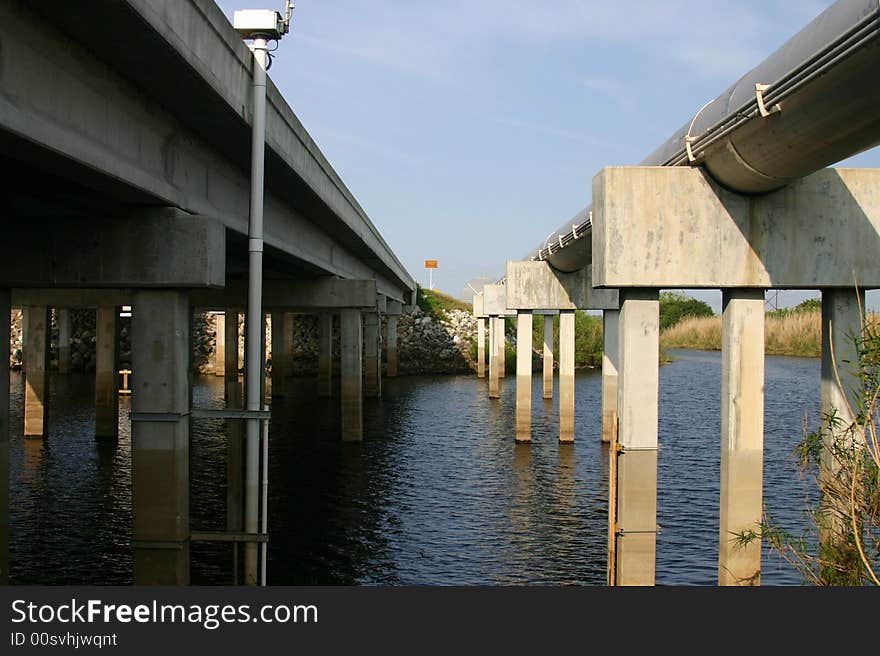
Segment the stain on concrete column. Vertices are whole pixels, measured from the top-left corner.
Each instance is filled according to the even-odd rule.
[[[603,348],[602,371],[602,416],[601,439],[602,443],[610,443],[614,429],[613,423],[617,412],[619,338],[618,340],[619,324],[619,310],[604,310],[603,315]]]
[[[363,395],[362,352],[363,336],[361,312],[356,309],[343,309],[340,313],[341,347],[341,433],[343,441],[359,441],[363,439]]]
[[[48,374],[50,310],[45,306],[29,306],[26,310],[28,318],[25,367],[25,382],[24,437],[45,437],[48,432]]]
[[[243,528],[243,423],[239,420],[227,420],[225,429],[227,441],[227,530],[240,532]],[[230,337],[224,341],[224,382],[226,407],[232,409],[243,409],[243,396],[242,387],[239,381],[238,309],[228,308],[221,317],[224,335]]]
[[[398,319],[398,315],[388,315],[386,322],[386,373],[387,377],[392,378],[397,377]]]
[[[761,543],[756,539],[745,546],[738,543],[737,535],[745,531],[760,530],[762,511],[763,430],[764,416],[764,291],[751,289],[723,290],[722,347],[720,511],[718,578],[719,585],[760,585]]]
[[[70,310],[65,308],[57,308],[55,311],[55,317],[58,328],[58,374],[68,374],[71,370],[71,329]]]
[[[101,306],[96,311],[96,360],[95,383],[95,406],[96,410],[95,431],[96,437],[118,439],[118,409],[119,405],[118,384],[118,355],[117,351],[119,318],[117,308],[113,306]]]
[[[543,389],[542,394],[543,398],[548,400],[553,398],[553,381],[554,359],[553,351],[554,343],[554,317],[551,315],[543,315]]]
[[[574,442],[575,374],[575,311],[563,310],[560,314],[559,345],[559,442]]]
[[[831,447],[834,441],[839,441],[855,418],[852,411],[858,412],[857,400],[860,382],[851,364],[859,361],[855,341],[861,337],[861,319],[858,307],[865,308],[865,293],[860,289],[858,293],[853,289],[822,289],[821,293],[822,305],[821,361],[821,416],[823,424],[824,441],[820,472],[820,484],[835,476],[839,470],[839,464],[833,456]],[[841,523],[849,521],[849,509],[836,507],[830,499],[822,501],[822,509],[826,522],[819,532],[820,541],[824,542],[834,535],[841,533]],[[836,425],[829,420],[832,415],[837,417]]]
[[[486,320],[483,318],[477,318],[477,374],[478,378],[485,378],[486,374],[486,364],[485,360],[486,356]]]
[[[226,338],[226,325],[224,313],[213,313],[214,327],[215,337],[214,341],[213,364],[213,371],[215,376],[225,376]]]
[[[516,377],[516,442],[531,442],[531,408],[532,386],[532,338],[533,316],[531,311],[521,311],[517,312]]]
[[[188,370],[190,359],[188,330],[189,314],[187,292],[177,290],[135,290],[132,297],[132,366],[133,372],[132,407],[132,496],[134,563],[134,584],[139,585],[187,585],[189,581],[189,396]]]
[[[616,585],[655,585],[658,417],[659,345],[659,295],[657,290],[630,289],[620,291],[618,378],[619,438],[621,451],[617,460],[617,542]]]
[[[381,323],[379,314],[375,312],[367,312],[364,316],[364,370],[365,374],[364,391],[364,396],[368,398],[381,398],[381,363],[380,330]]]
[[[489,377],[488,386],[490,399],[496,399],[500,398],[499,389],[499,360],[498,337],[499,331],[497,317],[489,317],[490,334],[489,339]]]
[[[321,313],[318,317],[318,396],[324,398],[332,397],[332,362],[333,340],[333,315],[329,313]]]
[[[9,537],[9,388],[9,358],[0,356],[0,585],[8,585],[9,575],[8,547]],[[0,352],[8,354],[10,349],[11,301],[11,296],[9,288],[1,288],[0,293]]]

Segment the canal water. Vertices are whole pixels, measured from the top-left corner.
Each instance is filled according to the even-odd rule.
[[[402,378],[383,381],[383,401],[365,401],[365,438],[362,444],[341,444],[338,438],[338,399],[317,399],[312,380],[294,380],[287,398],[274,400],[270,438],[269,583],[279,585],[349,584],[603,584],[606,577],[608,451],[599,441],[601,375],[587,370],[576,376],[576,443],[558,445],[556,402],[541,399],[540,376],[534,377],[533,444],[514,445],[514,377],[503,380],[500,402],[488,400],[484,382],[472,376]],[[11,582],[18,584],[129,584],[131,580],[130,436],[127,400],[122,399],[120,440],[110,445],[93,439],[93,385],[88,375],[50,377],[50,437],[44,441],[22,439],[22,378],[11,374]],[[661,367],[657,567],[657,584],[715,585],[716,580],[719,500],[720,353],[671,351],[674,361]],[[804,501],[813,495],[812,484],[799,476],[792,453],[803,432],[805,411],[810,428],[818,424],[819,360],[768,356],[766,363],[765,505],[777,522],[799,533],[807,524]],[[191,456],[191,509],[193,530],[221,530],[225,519],[225,437],[221,421],[193,420]],[[230,583],[229,545],[193,544],[192,579],[197,585]],[[763,584],[799,585],[801,577],[764,546]],[[195,380],[194,404],[199,407],[222,407],[222,378],[202,375]]]

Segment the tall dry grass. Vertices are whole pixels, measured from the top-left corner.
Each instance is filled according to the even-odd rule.
[[[807,357],[821,357],[821,312],[799,312],[780,317],[767,316],[765,324],[765,352],[770,355],[785,355]],[[661,334],[660,343],[663,350],[674,348],[704,350],[721,350],[721,316],[713,317],[687,318]],[[880,329],[880,315],[873,313],[868,315],[868,325]]]

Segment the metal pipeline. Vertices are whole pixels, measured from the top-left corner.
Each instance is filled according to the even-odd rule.
[[[773,191],[829,165],[880,144],[880,39],[880,0],[838,0],[751,72],[703,107],[665,143],[640,163],[644,166],[703,166],[719,184],[739,193],[758,194]],[[590,238],[593,216],[589,205],[558,229],[525,258],[547,260],[556,269],[566,272],[577,271],[591,262]]]

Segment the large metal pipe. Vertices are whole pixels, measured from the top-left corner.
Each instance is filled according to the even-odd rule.
[[[769,192],[880,143],[880,38],[880,0],[839,0],[753,70],[697,112],[666,142],[640,163],[646,166],[703,166],[716,181],[734,191],[751,195]],[[526,259],[547,259],[554,268],[567,272],[579,270],[591,262],[591,207],[587,207],[551,234]]]

